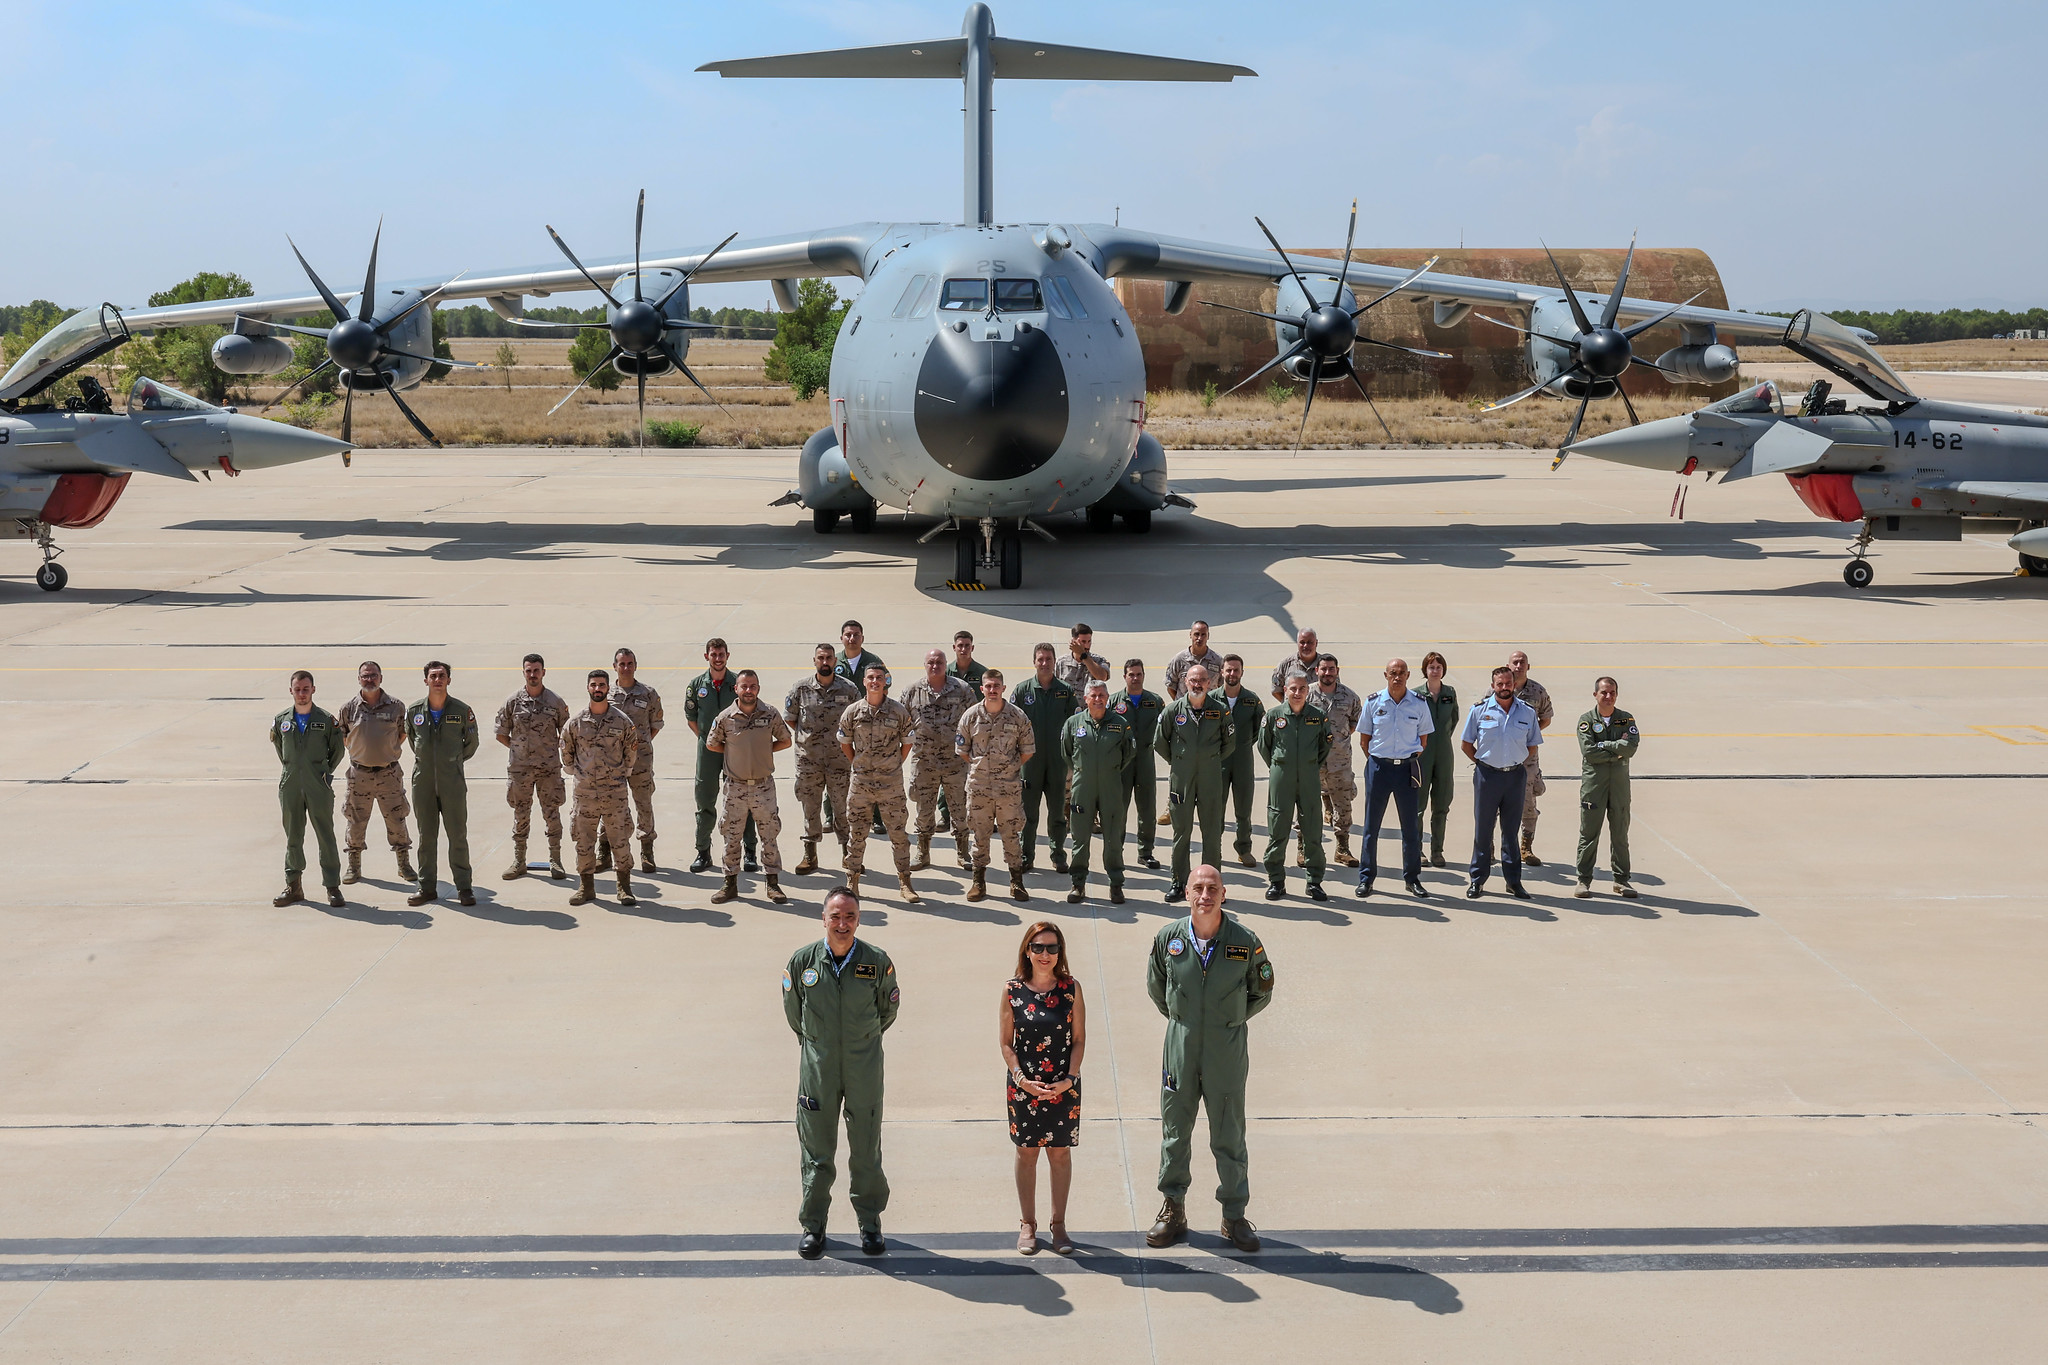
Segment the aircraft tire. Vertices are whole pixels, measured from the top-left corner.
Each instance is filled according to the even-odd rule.
[[[1852,588],[1861,589],[1871,586],[1875,578],[1874,569],[1867,560],[1859,558],[1851,561],[1844,567],[1843,578],[1846,584]]]
[[[819,534],[827,534],[834,530],[841,517],[841,512],[822,509],[813,509],[813,521],[814,531]]]
[[[47,562],[38,568],[35,575],[36,584],[46,592],[56,592],[62,590],[68,582],[68,573],[62,565],[52,562]]]
[[[1114,527],[1116,514],[1109,508],[1097,504],[1089,506],[1086,510],[1087,524],[1090,532],[1103,533],[1111,531]]]
[[[2048,578],[2048,558],[2027,555],[2022,553],[2019,557],[2019,564],[2026,576]]]
[[[956,539],[956,551],[953,581],[962,584],[977,582],[979,540],[978,534],[973,532],[961,532]]]
[[[876,524],[877,506],[873,502],[869,502],[853,510],[849,515],[852,530],[859,535],[871,532]]]
[[[1000,586],[1006,590],[1016,590],[1023,586],[1023,545],[1021,535],[1016,532],[1009,532],[998,541],[1000,564]]]
[[[1122,513],[1126,530],[1132,533],[1141,534],[1147,533],[1151,530],[1152,514],[1149,509]]]

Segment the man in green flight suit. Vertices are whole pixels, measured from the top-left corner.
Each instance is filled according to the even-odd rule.
[[[272,902],[279,907],[303,901],[302,875],[306,865],[304,829],[310,819],[315,833],[323,879],[329,905],[340,908],[346,903],[340,890],[341,864],[333,826],[333,775],[346,753],[344,738],[333,715],[313,705],[314,681],[312,673],[301,669],[290,676],[290,689],[294,705],[273,718],[269,735],[281,763],[278,792],[286,837],[285,888]]]
[[[1618,683],[1605,675],[1595,681],[1595,708],[1580,717],[1577,728],[1582,757],[1580,834],[1577,853],[1577,898],[1590,897],[1599,836],[1604,818],[1609,831],[1611,867],[1616,893],[1630,900],[1639,898],[1632,885],[1629,834],[1631,808],[1630,761],[1640,745],[1640,733],[1634,716],[1616,706]]]
[[[1261,1243],[1245,1214],[1249,1197],[1245,1127],[1249,1058],[1247,1021],[1271,1003],[1275,970],[1257,934],[1223,911],[1224,889],[1220,869],[1206,864],[1196,869],[1188,890],[1192,913],[1160,929],[1151,948],[1148,972],[1148,994],[1167,1020],[1162,1059],[1162,1145],[1159,1186],[1164,1202],[1145,1240],[1153,1248],[1169,1247],[1186,1235],[1185,1197],[1189,1186],[1191,1141],[1198,1105],[1207,1109],[1211,1150],[1220,1176],[1216,1196],[1223,1212],[1222,1235],[1240,1251],[1257,1252]]]
[[[1253,752],[1266,709],[1252,690],[1243,687],[1244,663],[1240,655],[1225,654],[1221,683],[1214,697],[1228,709],[1239,740],[1232,755],[1223,765],[1226,804],[1232,808],[1235,848],[1240,866],[1254,867],[1251,817],[1256,780]]]
[[[1014,687],[1010,700],[1019,706],[1032,728],[1036,752],[1023,764],[1023,872],[1029,872],[1035,864],[1037,831],[1041,801],[1047,812],[1047,835],[1052,869],[1060,874],[1070,871],[1065,847],[1067,832],[1067,772],[1061,746],[1062,726],[1082,708],[1074,689],[1056,676],[1057,652],[1049,642],[1034,646],[1035,675]]]
[[[897,1018],[901,992],[888,954],[855,936],[861,919],[858,895],[842,884],[827,893],[823,907],[824,938],[799,949],[789,959],[781,982],[786,1020],[800,1041],[797,1129],[801,1150],[800,1257],[814,1260],[823,1254],[826,1219],[835,1174],[836,1132],[843,1105],[849,1150],[849,1197],[859,1222],[861,1251],[871,1256],[886,1252],[879,1222],[890,1195],[880,1153],[885,1075],[882,1036]]]
[[[1328,901],[1328,896],[1321,885],[1326,865],[1323,842],[1322,772],[1332,740],[1327,712],[1306,704],[1309,684],[1306,674],[1289,672],[1283,685],[1284,702],[1265,713],[1258,736],[1257,749],[1268,766],[1267,797],[1268,843],[1264,861],[1269,884],[1265,898],[1274,901],[1285,897],[1285,855],[1290,828],[1299,820],[1307,874],[1306,893],[1311,900]]]
[[[453,668],[436,659],[422,669],[428,695],[407,709],[407,737],[414,759],[411,775],[411,798],[419,823],[419,888],[408,900],[408,905],[417,906],[437,901],[437,824],[445,830],[448,843],[449,868],[459,905],[474,906],[473,877],[467,838],[465,763],[479,751],[479,729],[474,710],[448,694]]]
[[[1166,704],[1164,699],[1144,687],[1146,671],[1142,658],[1127,659],[1123,668],[1124,690],[1115,697],[1112,709],[1131,725],[1137,751],[1127,777],[1127,806],[1134,806],[1139,847],[1138,862],[1148,869],[1157,870],[1162,866],[1154,853],[1156,835],[1157,775],[1154,744],[1158,721]]]
[[[1071,865],[1073,889],[1067,898],[1069,903],[1085,902],[1091,832],[1099,816],[1104,867],[1108,877],[1111,904],[1124,904],[1124,816],[1127,804],[1128,773],[1136,753],[1136,741],[1127,719],[1109,710],[1108,683],[1091,679],[1085,686],[1086,710],[1066,720],[1060,736],[1063,759],[1069,773],[1069,811],[1074,848]]]
[[[728,670],[729,648],[723,639],[715,636],[707,641],[703,655],[710,667],[689,682],[684,705],[685,721],[695,737],[696,753],[694,797],[695,809],[695,857],[689,870],[696,875],[712,869],[711,834],[717,823],[724,754],[711,752],[706,747],[713,721],[737,700],[736,674]],[[744,832],[745,870],[757,871],[758,841],[754,820],[750,814]]]
[[[1224,798],[1224,768],[1238,746],[1230,709],[1211,691],[1207,665],[1194,664],[1184,673],[1184,691],[1162,710],[1153,746],[1158,756],[1168,760],[1169,811],[1173,832],[1171,887],[1165,899],[1171,904],[1185,899],[1190,868],[1192,830],[1199,817],[1205,863],[1220,867]]]

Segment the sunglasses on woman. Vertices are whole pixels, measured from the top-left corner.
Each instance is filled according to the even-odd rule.
[[[1035,942],[1029,945],[1029,951],[1034,954],[1043,955],[1050,955],[1057,954],[1060,950],[1060,944],[1054,943]]]

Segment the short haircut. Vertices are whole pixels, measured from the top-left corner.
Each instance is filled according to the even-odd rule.
[[[600,669],[593,669],[586,675],[586,684],[589,680],[598,679],[602,679],[609,682],[610,676],[607,671]]]
[[[1319,640],[1319,633],[1314,627],[1308,626],[1304,626],[1297,631],[1296,636],[1297,644],[1304,636],[1312,639]]]
[[[1489,675],[1490,679],[1506,676],[1512,679],[1513,675],[1513,670],[1503,664],[1492,669]]]
[[[542,655],[535,653],[529,653],[522,658],[522,667],[526,664],[533,663],[545,666],[545,661]]]
[[[637,655],[631,648],[625,647],[619,647],[614,652],[614,663],[621,657],[632,659],[637,665]]]
[[[1194,626],[1199,626],[1205,629],[1210,629],[1210,623],[1205,620],[1197,619],[1191,623],[1191,628]]]
[[[813,653],[814,655],[821,650],[837,655],[837,646],[824,642],[820,642],[814,646]]]
[[[750,669],[742,669],[734,673],[735,680],[742,678],[752,677],[758,682],[759,679],[757,671]]]
[[[1034,660],[1038,654],[1042,652],[1057,655],[1057,650],[1050,642],[1040,642],[1035,644],[1032,651]]]
[[[1071,629],[1069,638],[1078,638],[1084,635],[1093,636],[1093,627],[1085,623],[1076,623]]]
[[[974,643],[974,638],[971,632],[964,629],[954,632],[953,641],[956,645],[964,641],[970,644]]]
[[[1234,662],[1242,666],[1244,662],[1241,656],[1233,653],[1222,656],[1225,664]]]
[[[1618,694],[1618,681],[1611,676],[1603,675],[1595,679],[1594,690],[1597,692],[1602,684],[1606,684],[1614,688]]]
[[[990,668],[984,673],[982,681],[984,685],[991,680],[999,684],[1005,681],[1004,675],[1001,670]]]
[[[452,668],[445,661],[437,660],[430,660],[423,666],[423,679],[429,676],[434,669],[440,669],[447,673],[452,680]]]
[[[1332,653],[1325,652],[1317,654],[1315,662],[1318,667],[1325,662],[1336,664],[1340,663],[1337,656]]]
[[[1448,663],[1445,657],[1439,652],[1432,650],[1424,655],[1420,665],[1420,671],[1426,676],[1430,665],[1432,661],[1442,667],[1447,676],[1448,670]]]
[[[864,677],[869,674],[881,674],[886,678],[887,674],[887,670],[885,666],[879,663],[875,663],[867,666],[862,673]]]
[[[860,898],[857,892],[849,885],[842,883],[834,886],[827,890],[821,903],[824,906],[829,907],[835,898],[844,898],[852,901],[856,910],[860,908]]]
[[[1145,665],[1144,661],[1140,658],[1133,657],[1126,660],[1122,666],[1125,672],[1133,668],[1144,669]]]
[[[1107,693],[1108,689],[1108,680],[1090,678],[1084,685],[1084,693],[1099,689]]]
[[[293,672],[290,677],[290,683],[294,684],[302,678],[309,683],[315,682],[313,676],[309,671],[301,669]]]
[[[727,642],[721,637],[712,637],[705,642],[704,649],[707,654],[711,649],[730,650]]]
[[[860,630],[864,635],[864,628],[858,620],[852,619],[848,619],[842,623],[841,631],[843,632],[849,628]]]
[[[366,660],[359,664],[357,671],[359,673],[365,668],[372,668],[377,670],[381,676],[382,673],[381,664],[374,660]]]

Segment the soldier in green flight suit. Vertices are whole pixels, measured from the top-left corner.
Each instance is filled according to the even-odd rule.
[[[1157,775],[1154,745],[1158,721],[1167,702],[1144,687],[1146,672],[1143,659],[1131,658],[1123,666],[1124,689],[1114,697],[1111,710],[1124,717],[1131,726],[1137,751],[1127,777],[1127,816],[1134,804],[1139,848],[1138,863],[1154,871],[1162,867],[1154,852],[1156,836]]]
[[[1240,742],[1224,765],[1225,801],[1232,811],[1235,848],[1240,866],[1254,867],[1251,815],[1257,776],[1252,756],[1266,709],[1252,690],[1243,687],[1244,663],[1240,655],[1225,654],[1221,682],[1214,696],[1227,707]]]
[[[1216,1196],[1223,1212],[1222,1235],[1243,1252],[1258,1252],[1260,1241],[1245,1214],[1249,1197],[1245,1127],[1249,1054],[1247,1021],[1271,1003],[1275,970],[1257,934],[1223,911],[1224,889],[1220,869],[1206,864],[1196,870],[1188,888],[1192,913],[1158,930],[1149,958],[1148,993],[1167,1021],[1162,1058],[1162,1145],[1159,1183],[1164,1202],[1145,1240],[1154,1249],[1172,1245],[1186,1235],[1185,1197],[1190,1183],[1191,1140],[1198,1107],[1205,1107],[1219,1180]]]
[[[690,680],[684,702],[685,721],[695,737],[696,753],[694,797],[695,807],[695,857],[689,871],[700,874],[712,868],[711,833],[717,824],[720,781],[724,766],[724,754],[711,752],[706,747],[713,721],[737,700],[736,674],[728,670],[729,648],[723,638],[713,637],[706,642],[704,657],[711,667]],[[757,868],[758,840],[754,819],[749,814],[744,831],[745,869]]]
[[[824,938],[799,949],[789,959],[781,982],[786,1020],[801,1042],[796,1126],[801,1149],[800,1255],[807,1260],[822,1256],[827,1213],[835,1174],[836,1134],[843,1105],[849,1152],[849,1197],[857,1216],[863,1253],[880,1256],[886,1249],[879,1223],[891,1193],[882,1166],[880,1141],[884,1094],[883,1035],[897,1018],[901,991],[888,954],[855,936],[860,920],[859,897],[843,884],[827,892],[823,907]]]
[[[447,663],[434,659],[423,668],[428,696],[408,707],[406,735],[414,760],[411,775],[411,798],[419,823],[419,888],[407,901],[413,907],[437,901],[437,821],[448,839],[449,868],[459,905],[475,905],[466,823],[466,780],[463,766],[479,749],[479,729],[474,710],[447,693],[453,671]]]
[[[1127,804],[1128,773],[1136,754],[1136,741],[1127,718],[1108,710],[1109,688],[1104,680],[1090,680],[1085,686],[1086,709],[1070,718],[1062,728],[1060,742],[1069,777],[1069,811],[1074,848],[1071,865],[1073,889],[1067,898],[1069,903],[1085,902],[1091,832],[1099,816],[1104,867],[1108,877],[1111,904],[1124,904],[1124,817]]]
[[[1161,712],[1154,744],[1155,753],[1169,762],[1168,791],[1173,834],[1171,887],[1165,899],[1170,903],[1185,900],[1191,861],[1190,847],[1195,820],[1199,817],[1205,863],[1220,867],[1224,796],[1224,767],[1237,748],[1235,725],[1219,694],[1209,692],[1211,683],[1206,665],[1196,663],[1185,672],[1182,693]]]
[[[1041,801],[1047,811],[1047,839],[1053,871],[1063,873],[1070,871],[1065,846],[1067,833],[1067,765],[1061,749],[1062,726],[1082,707],[1074,689],[1056,676],[1057,652],[1049,642],[1034,646],[1035,675],[1014,687],[1010,700],[1020,707],[1032,726],[1035,752],[1023,765],[1023,871],[1030,872],[1035,862],[1037,829]]]
[[[1267,793],[1268,845],[1264,861],[1269,883],[1265,899],[1278,900],[1285,896],[1285,853],[1290,828],[1299,820],[1307,874],[1307,894],[1311,900],[1326,901],[1328,896],[1321,886],[1325,868],[1321,774],[1332,740],[1327,712],[1307,704],[1308,680],[1304,673],[1288,673],[1283,688],[1284,702],[1265,713],[1258,736],[1257,749],[1268,766]]]
[[[346,904],[340,890],[341,864],[333,826],[333,774],[345,757],[345,742],[334,716],[313,705],[314,681],[312,673],[301,669],[291,674],[290,687],[294,705],[273,718],[269,735],[282,765],[278,791],[286,837],[285,888],[272,902],[279,907],[303,901],[302,875],[306,865],[304,834],[308,820],[313,825],[329,905],[339,907]]]
[[[1577,853],[1577,897],[1590,897],[1600,830],[1604,819],[1609,831],[1611,868],[1616,892],[1628,900],[1639,898],[1632,885],[1629,834],[1631,810],[1630,761],[1640,745],[1640,734],[1635,717],[1617,707],[1618,683],[1605,675],[1595,681],[1595,707],[1580,717],[1577,728],[1582,757],[1580,838]]]

